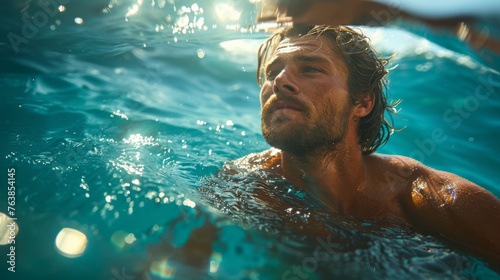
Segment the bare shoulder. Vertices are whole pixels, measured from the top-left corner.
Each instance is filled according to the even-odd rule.
[[[385,168],[389,168],[393,171],[398,171],[399,174],[403,171],[406,171],[406,169],[414,169],[420,166],[424,165],[418,161],[408,157],[399,155],[372,154],[366,157],[378,165],[382,164]],[[393,169],[402,169],[401,172]]]
[[[403,217],[411,224],[421,229],[439,234],[446,238],[471,249],[487,260],[496,263],[500,263],[500,210],[500,199],[484,188],[462,177],[452,173],[431,168],[413,159],[401,156],[375,155],[369,158],[371,166],[378,166],[374,169],[379,174],[392,174],[393,182],[396,182],[398,187],[396,199],[401,208]],[[385,179],[382,175],[378,177]]]
[[[458,175],[445,171],[434,169],[421,164],[418,168],[417,176],[410,182],[409,189],[412,205],[417,211],[429,211],[440,212],[448,214],[454,211],[461,211],[464,209],[471,209],[476,208],[475,204],[483,204],[483,206],[490,207],[500,213],[500,200],[484,188]]]
[[[235,168],[244,169],[249,171],[262,170],[270,170],[275,168],[281,158],[281,151],[275,148],[271,148],[261,152],[256,153],[252,153],[231,162],[226,164],[223,168],[224,171],[227,172]]]
[[[489,261],[500,263],[500,241],[498,237],[500,233],[500,199],[484,188],[462,177],[452,173],[431,168],[416,161],[399,158],[414,169],[399,200],[406,214],[407,220],[412,224],[422,229],[440,234],[446,238],[471,249]]]
[[[383,155],[377,154],[366,157],[369,164],[372,176],[379,186],[392,189],[394,194],[398,196],[397,200],[410,214],[414,214],[418,212],[449,212],[450,208],[456,209],[466,207],[472,203],[477,203],[480,201],[493,205],[498,205],[498,198],[482,187],[462,177],[452,173],[431,168],[416,160],[404,156],[394,155]]]
[[[273,148],[257,153],[252,153],[238,159],[234,161],[235,164],[239,166],[256,167],[254,168],[261,167],[266,163],[266,162],[280,154],[280,150]]]
[[[408,186],[411,181],[418,177],[420,173],[424,172],[425,166],[421,163],[408,157],[396,155],[371,154],[365,158],[369,172],[373,182],[380,187],[392,189],[396,191],[401,191]]]
[[[411,193],[414,200],[420,197],[425,200],[442,199],[448,194],[455,199],[467,196],[473,196],[479,193],[489,193],[488,191],[474,183],[458,175],[445,171],[435,169],[425,165],[418,161],[408,157],[396,155],[383,155],[377,154],[371,159],[379,168],[385,170],[380,174],[389,174],[394,178],[400,182],[401,186]],[[443,205],[440,201],[438,204]]]

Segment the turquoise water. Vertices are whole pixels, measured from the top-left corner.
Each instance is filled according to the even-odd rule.
[[[256,49],[268,34],[247,28],[252,24],[255,6],[242,0],[225,2],[241,13],[238,19],[228,20],[231,9],[213,2],[160,1],[152,5],[147,0],[135,10],[133,1],[114,1],[111,8],[106,1],[79,3],[66,1],[65,11],[46,16],[48,20],[15,48],[8,38],[10,31],[23,37],[23,17],[12,4],[0,12],[3,23],[0,49],[1,143],[0,147],[2,178],[7,178],[9,168],[15,168],[16,204],[15,210],[19,232],[15,239],[16,273],[8,272],[8,245],[0,245],[2,279],[142,279],[148,276],[153,279],[360,279],[429,278],[450,279],[465,278],[494,279],[500,276],[474,257],[436,238],[397,228],[389,228],[329,212],[312,197],[267,174],[242,171],[230,178],[215,175],[225,162],[269,148],[260,134],[259,89],[255,81]],[[419,27],[399,26],[384,29],[363,28],[383,55],[398,51],[390,66],[395,68],[389,76],[391,99],[403,99],[397,126],[406,128],[394,136],[379,152],[411,156],[432,167],[453,172],[479,184],[500,197],[498,182],[499,95],[500,87],[499,60],[486,51],[476,52],[457,39]],[[88,240],[83,255],[72,258],[62,255],[55,245],[56,236],[64,227],[81,231]],[[0,191],[0,212],[7,214],[7,190]],[[34,4],[24,12],[33,15],[45,10]],[[258,196],[265,195],[274,202],[272,207],[266,206]],[[221,7],[226,9],[225,18],[216,14]]]

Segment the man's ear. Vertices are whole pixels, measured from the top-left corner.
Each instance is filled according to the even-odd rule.
[[[359,99],[354,107],[353,111],[355,116],[360,118],[364,117],[369,114],[372,110],[374,106],[375,100],[375,95],[372,93],[370,93],[365,96]]]

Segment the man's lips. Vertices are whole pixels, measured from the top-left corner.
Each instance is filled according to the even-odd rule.
[[[287,101],[276,101],[275,103],[271,105],[270,111],[273,112],[277,111],[278,110],[288,109],[298,111],[302,111],[302,109],[300,105],[296,103]]]

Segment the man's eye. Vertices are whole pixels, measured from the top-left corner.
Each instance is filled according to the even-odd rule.
[[[305,67],[304,72],[309,73],[317,73],[322,71],[318,68],[314,67]]]
[[[268,70],[266,73],[266,78],[269,80],[274,79],[279,73],[279,71],[275,70]]]

